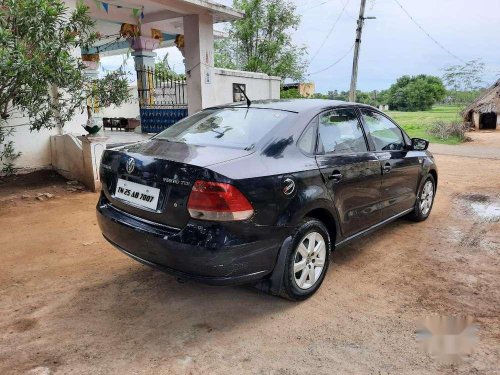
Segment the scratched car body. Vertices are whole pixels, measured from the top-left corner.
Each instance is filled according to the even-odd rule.
[[[319,288],[329,267],[329,258],[333,250],[403,215],[420,222],[430,215],[438,179],[436,165],[424,139],[412,139],[393,121],[375,108],[353,103],[319,100],[286,100],[243,103],[206,109],[183,120],[148,141],[105,151],[101,163],[102,192],[97,205],[98,221],[104,237],[123,252],[138,261],[176,275],[179,279],[192,279],[215,285],[253,283],[270,292],[294,300],[306,299]]]

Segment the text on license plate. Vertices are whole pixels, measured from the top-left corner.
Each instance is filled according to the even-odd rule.
[[[136,205],[145,207],[150,209],[157,210],[160,189],[144,185],[121,179],[118,179],[115,193],[115,197]]]

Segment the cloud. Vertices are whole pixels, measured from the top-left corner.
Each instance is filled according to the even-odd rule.
[[[432,74],[441,76],[443,67],[459,62],[440,48],[411,21],[394,0],[368,0],[365,16],[376,16],[376,20],[366,20],[362,39],[358,83],[358,87],[363,90],[385,89],[403,74]],[[402,5],[428,33],[454,54],[465,60],[480,58],[485,62],[489,70],[484,78],[491,83],[500,70],[500,33],[497,28],[500,23],[500,0],[477,0],[473,4],[468,0],[398,0]],[[310,56],[314,55],[347,1],[349,1],[343,14],[332,33],[310,66],[309,71],[313,72],[325,68],[347,52],[354,42],[357,16],[359,12],[360,0],[295,0],[298,12],[302,17],[301,26],[293,33],[295,42],[308,46]],[[352,53],[340,63],[328,71],[308,77],[315,82],[317,91],[324,92],[335,89],[348,90],[352,65]],[[218,0],[226,5],[231,5],[232,0]]]
[[[431,74],[441,76],[443,67],[460,62],[438,46],[411,21],[394,0],[368,0],[365,16],[375,16],[376,20],[366,20],[362,39],[358,80],[358,88],[365,91],[386,89],[401,75]],[[485,75],[485,82],[492,82],[500,71],[500,33],[497,28],[500,23],[500,0],[478,0],[471,4],[470,0],[398,0],[408,12],[427,32],[447,49],[464,60],[480,58],[486,63],[488,71]],[[314,55],[321,45],[345,5],[345,11],[309,68],[309,72],[318,71],[330,65],[344,55],[354,44],[356,21],[359,11],[359,0],[295,0],[298,12],[302,17],[301,26],[292,34],[295,42],[308,47],[310,57]],[[348,90],[352,65],[352,52],[330,70],[311,76],[307,79],[315,82],[317,92],[325,92],[332,90]],[[169,52],[169,63],[175,71],[180,73],[184,71],[183,57],[175,47],[157,51],[159,59]],[[123,56],[102,57],[102,66],[107,69],[116,69],[123,63]],[[133,70],[133,60],[129,58],[126,66]],[[233,0],[218,0],[222,4],[231,5]],[[219,30],[222,25],[215,25]]]

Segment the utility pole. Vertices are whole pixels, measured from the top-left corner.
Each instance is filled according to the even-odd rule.
[[[355,43],[355,47],[353,60],[353,64],[349,97],[349,101],[354,102],[356,99],[356,90],[358,70],[359,54],[361,41],[362,31],[365,19],[373,19],[376,17],[364,17],[365,8],[366,4],[366,0],[361,0],[360,10],[359,15],[357,22],[356,36]]]

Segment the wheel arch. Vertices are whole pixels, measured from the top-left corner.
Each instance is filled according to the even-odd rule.
[[[284,264],[288,250],[292,243],[292,237],[290,234],[284,241],[278,253],[277,259],[273,270],[269,277],[260,281],[257,285],[257,288],[275,295],[280,295],[282,291],[282,280],[285,266]],[[296,223],[300,222],[305,218],[312,218],[321,221],[325,226],[329,232],[331,244],[331,250],[333,251],[335,247],[335,243],[340,229],[334,214],[328,208],[321,204],[316,203],[316,205],[309,207],[299,215],[295,217]]]
[[[331,212],[325,208],[319,207],[311,210],[307,212],[304,216],[304,218],[307,217],[316,219],[320,221],[324,224],[327,229],[330,236],[330,240],[332,245],[332,250],[336,242],[337,236],[337,222]]]
[[[438,177],[437,172],[435,169],[430,169],[429,172],[429,174],[433,176],[435,183],[435,190],[437,190],[438,181]]]

